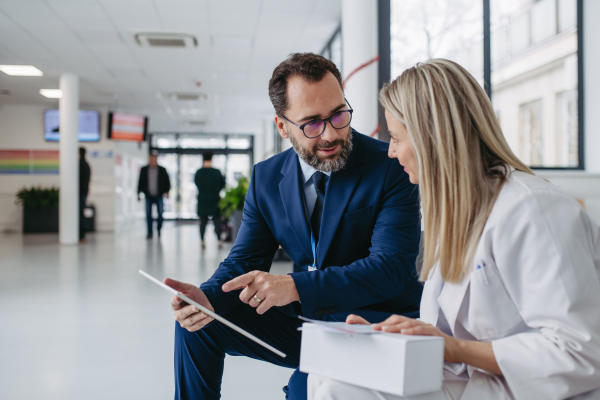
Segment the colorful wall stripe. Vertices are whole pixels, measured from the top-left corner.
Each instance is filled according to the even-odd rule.
[[[59,174],[59,150],[0,150],[0,174]]]
[[[33,174],[59,174],[59,151],[55,150],[32,150],[31,166]]]
[[[0,150],[0,173],[7,174],[30,174],[30,159],[31,155],[29,150]]]

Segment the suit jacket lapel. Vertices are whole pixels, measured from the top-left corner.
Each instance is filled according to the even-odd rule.
[[[312,251],[310,241],[310,234],[307,219],[305,214],[304,197],[304,192],[301,186],[301,175],[298,157],[294,151],[290,151],[281,171],[284,176],[279,185],[280,194],[284,208],[292,230],[309,259],[313,259]]]
[[[360,145],[360,134],[353,130],[353,149],[349,157],[346,168],[331,175],[326,192],[323,210],[320,235],[317,254],[317,264],[319,269],[322,269],[324,261],[347,205],[361,177],[361,173],[357,167],[362,160],[362,151]]]

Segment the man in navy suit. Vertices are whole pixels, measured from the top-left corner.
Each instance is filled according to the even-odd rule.
[[[320,56],[308,53],[292,55],[275,69],[269,85],[269,93],[276,112],[275,122],[280,135],[291,140],[293,148],[255,165],[245,202],[243,222],[232,250],[211,278],[199,287],[165,278],[164,282],[288,354],[286,358],[279,357],[174,297],[171,302],[177,320],[175,338],[176,399],[219,399],[225,354],[246,356],[290,368],[299,366],[300,334],[296,329],[303,323],[296,316],[343,321],[349,313],[361,315],[373,322],[384,320],[390,313],[417,315],[422,290],[415,269],[420,237],[418,192],[398,163],[387,157],[387,144],[362,135],[350,128],[352,110],[344,96],[340,73],[332,62]],[[271,261],[280,245],[294,262],[294,272],[285,276],[270,274]],[[306,375],[296,370],[284,390],[288,399],[306,399]]]

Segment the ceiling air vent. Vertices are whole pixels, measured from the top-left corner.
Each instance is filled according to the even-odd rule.
[[[198,41],[196,37],[190,34],[180,33],[152,32],[141,32],[134,35],[137,44],[142,47],[178,48],[193,48],[198,46]]]
[[[210,125],[210,121],[206,120],[187,120],[189,121],[185,121],[185,125],[190,126],[205,126]]]
[[[207,100],[209,96],[205,93],[182,92],[173,92],[167,93],[164,96],[171,100],[184,101],[194,101]]]

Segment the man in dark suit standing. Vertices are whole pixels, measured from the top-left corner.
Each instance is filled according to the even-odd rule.
[[[84,243],[85,239],[85,231],[84,210],[86,203],[87,198],[89,191],[89,185],[91,177],[91,170],[85,158],[86,153],[86,149],[83,147],[79,147],[79,190],[80,194],[79,201],[79,241]]]
[[[149,164],[141,168],[138,185],[138,202],[141,200],[139,194],[144,193],[146,201],[147,237],[149,239],[153,237],[153,228],[152,205],[156,204],[158,216],[157,223],[157,229],[158,235],[160,238],[163,219],[163,196],[168,198],[171,186],[169,177],[165,168],[157,164],[157,157],[154,153],[149,156]]]
[[[209,217],[212,217],[215,233],[217,237],[219,250],[222,248],[220,211],[218,205],[220,198],[220,192],[226,185],[225,179],[219,170],[212,167],[212,162],[213,152],[207,151],[203,153],[203,167],[196,172],[194,181],[198,189],[198,202],[197,211],[200,221],[201,248],[205,250],[205,245],[204,236]]]
[[[307,53],[292,55],[275,69],[269,84],[269,94],[276,112],[275,122],[280,135],[291,140],[293,148],[255,165],[244,207],[243,221],[236,241],[230,253],[211,278],[199,287],[165,278],[165,283],[252,333],[287,354],[286,359],[275,355],[174,297],[170,302],[176,316],[175,359],[176,399],[219,399],[225,354],[248,356],[290,368],[298,368],[300,348],[299,315],[333,321],[344,321],[349,312],[360,315],[371,321],[382,321],[393,313],[417,316],[422,290],[415,269],[415,260],[419,250],[420,226],[418,192],[398,162],[387,157],[387,144],[360,134],[351,128],[352,110],[343,93],[341,74],[332,62],[318,55]],[[270,274],[271,261],[280,245],[294,262],[294,272],[286,276]],[[296,370],[284,390],[288,399],[306,399],[306,375]]]

